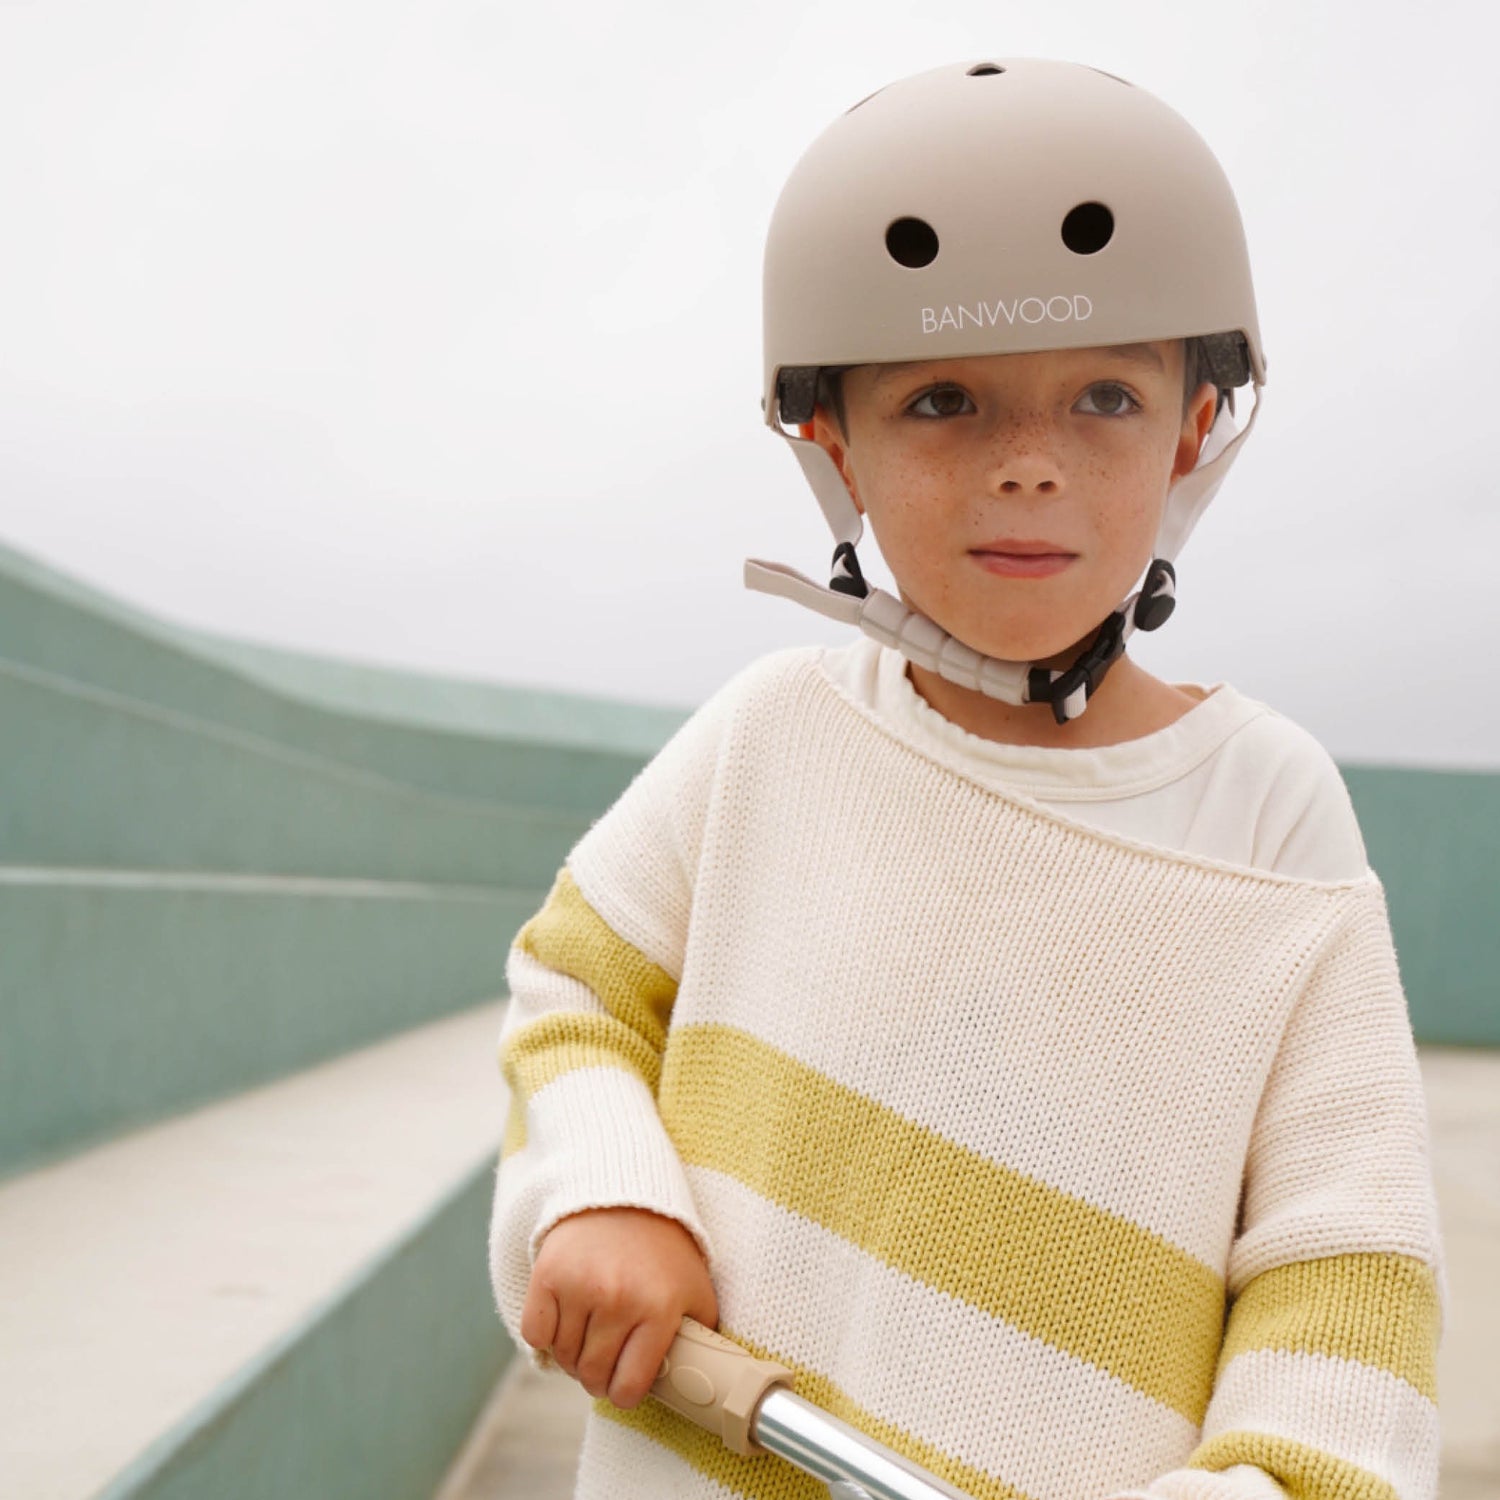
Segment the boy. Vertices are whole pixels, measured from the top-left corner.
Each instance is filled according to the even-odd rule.
[[[1435,1490],[1438,1252],[1420,1085],[1383,901],[1336,767],[1303,730],[1231,689],[1162,683],[1129,659],[1124,642],[1171,613],[1175,555],[1239,447],[1227,393],[1264,375],[1239,213],[1216,162],[1190,127],[1148,94],[1096,69],[1022,59],[938,69],[880,90],[831,126],[800,162],[776,207],[766,261],[766,420],[794,446],[837,539],[831,587],[755,562],[748,581],[859,624],[868,638],[840,650],[782,651],[751,666],[698,712],[572,852],[546,905],[516,940],[501,1061],[513,1095],[491,1239],[494,1288],[508,1327],[598,1396],[580,1460],[578,1496],[813,1496],[820,1489],[773,1458],[740,1459],[643,1396],[684,1313],[797,1371],[797,1390],[966,1491],[998,1500],[1267,1500],[1271,1497],[1431,1497]],[[901,590],[899,601],[864,584],[854,550],[867,516]]]

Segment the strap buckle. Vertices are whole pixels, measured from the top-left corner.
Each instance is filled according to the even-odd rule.
[[[858,598],[866,598],[869,593],[869,587],[863,575],[852,542],[841,542],[834,550],[831,575],[829,586],[831,590]]]
[[[1091,644],[1070,667],[1054,678],[1047,668],[1032,668],[1028,684],[1028,695],[1031,700],[1050,703],[1057,724],[1063,724],[1082,712],[1082,704],[1073,715],[1068,712],[1068,705],[1080,688],[1084,689],[1084,704],[1097,689],[1109,668],[1123,654],[1125,642],[1125,614],[1117,610],[1104,620]]]

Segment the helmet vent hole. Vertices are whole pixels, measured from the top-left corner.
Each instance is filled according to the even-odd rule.
[[[932,227],[923,220],[912,217],[904,217],[894,221],[887,229],[885,237],[886,246],[892,258],[905,267],[916,269],[929,265],[937,256],[939,247],[938,237]]]
[[[1067,215],[1062,223],[1061,235],[1066,247],[1078,255],[1091,255],[1104,248],[1110,241],[1114,228],[1113,214],[1107,206],[1097,202],[1086,202],[1076,206]]]
[[[986,62],[976,65],[968,70],[967,76],[974,77],[999,75],[1005,72],[1004,68],[993,63]]]

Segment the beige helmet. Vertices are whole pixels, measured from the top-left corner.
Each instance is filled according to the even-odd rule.
[[[823,132],[795,166],[773,212],[764,260],[764,410],[766,422],[792,445],[835,536],[834,575],[827,589],[782,565],[748,560],[745,582],[853,624],[955,682],[1011,703],[1048,702],[1060,724],[1078,715],[1135,628],[1154,629],[1172,612],[1174,560],[1254,423],[1265,370],[1242,224],[1228,181],[1206,144],[1180,116],[1143,89],[1088,66],[1037,59],[998,59],[938,68],[891,84],[860,102]],[[1177,337],[1198,339],[1222,399],[1195,471],[1174,482],[1150,566],[1139,588],[1102,625],[1093,645],[1065,673],[982,656],[894,597],[865,585],[855,554],[863,522],[832,460],[795,428],[812,416],[820,371],[853,365],[1143,342]],[[1257,400],[1243,429],[1235,428],[1233,389],[1253,381]]]

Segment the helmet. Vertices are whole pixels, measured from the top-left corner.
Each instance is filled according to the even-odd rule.
[[[824,131],[796,165],[773,211],[764,259],[764,418],[792,446],[835,536],[834,571],[827,589],[784,566],[749,559],[745,582],[851,623],[944,677],[1010,703],[1049,702],[1059,724],[1079,715],[1133,630],[1157,628],[1174,607],[1175,558],[1254,423],[1265,373],[1243,227],[1229,183],[1209,148],[1185,120],[1146,91],[1090,66],[1038,59],[1003,59],[945,66],[890,84],[856,105]],[[1151,564],[1139,588],[1102,624],[1091,646],[1064,672],[982,656],[894,597],[865,584],[855,555],[863,521],[830,457],[795,427],[811,418],[821,371],[855,365],[1120,344],[1176,338],[1195,339],[1220,394],[1219,409],[1196,468],[1170,491]],[[1251,382],[1257,395],[1248,423],[1235,430],[1233,390]]]

